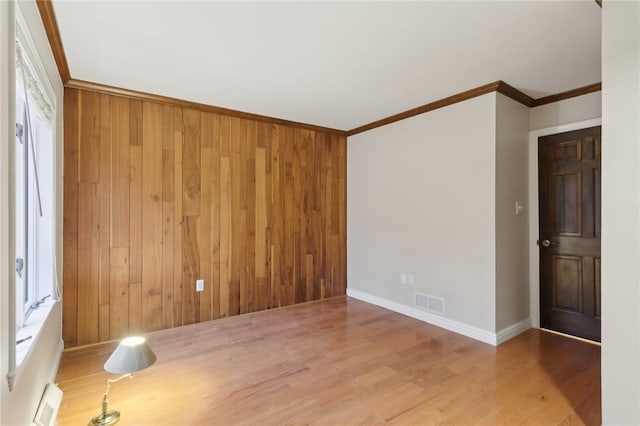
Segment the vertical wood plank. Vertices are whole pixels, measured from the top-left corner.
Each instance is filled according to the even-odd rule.
[[[296,146],[298,147],[298,156],[299,160],[296,190],[297,206],[298,211],[299,231],[297,247],[298,258],[300,262],[300,271],[298,279],[299,291],[297,291],[297,299],[301,302],[311,300],[307,294],[307,290],[309,282],[307,275],[307,257],[309,250],[307,246],[308,238],[308,222],[310,217],[308,209],[308,175],[309,175],[307,163],[308,157],[307,148],[309,147],[311,138],[309,136],[310,131],[303,129],[295,129]]]
[[[272,244],[270,251],[270,264],[271,268],[270,272],[271,286],[271,296],[272,298],[270,307],[281,307],[281,302],[280,285],[278,284],[280,281],[280,277],[279,258],[280,252],[276,245]]]
[[[130,214],[129,219],[129,278],[130,282],[129,291],[129,333],[138,333],[143,331],[142,322],[142,216],[142,176],[143,168],[142,164],[143,116],[143,105],[141,100],[130,100],[129,121],[130,165],[129,174],[130,178],[129,197]]]
[[[174,245],[175,223],[174,208],[175,162],[174,157],[175,117],[174,108],[166,105],[163,107],[162,128],[162,179],[162,221],[163,225],[162,236],[162,329],[174,327],[174,266],[175,262],[174,255]]]
[[[306,228],[305,226],[306,240],[305,245],[307,254],[312,254],[312,266],[311,289],[307,288],[307,292],[312,291],[306,296],[314,301],[316,293],[317,283],[319,279],[316,267],[318,264],[316,260],[318,256],[316,249],[316,240],[320,239],[317,233],[317,222],[318,212],[315,207],[316,179],[317,172],[316,161],[316,146],[317,132],[311,132],[306,141],[307,145],[305,165],[305,206]]]
[[[340,179],[339,163],[340,147],[337,135],[331,135],[331,166],[332,174],[330,183],[332,187],[331,197],[332,195],[330,217],[331,215],[331,231],[332,235],[339,235],[340,199]]]
[[[65,346],[77,345],[78,271],[78,215],[79,211],[78,198],[78,163],[79,113],[81,108],[78,91],[74,89],[65,89],[64,98],[64,169],[63,220],[63,338]]]
[[[130,168],[129,207],[130,205],[129,222],[129,230],[130,246],[129,257],[130,279],[132,283],[142,283],[142,171],[142,145],[131,145],[129,154]]]
[[[244,262],[245,276],[247,292],[247,312],[254,312],[256,308],[255,250],[256,200],[256,168],[257,122],[253,121],[248,121],[247,126],[247,131],[246,150],[247,154],[246,163],[246,205],[247,209],[246,218],[246,236],[243,250],[246,252],[246,257]]]
[[[129,285],[129,292],[130,296],[129,303],[129,334],[137,334],[144,331],[142,323],[142,306],[143,302],[142,291],[142,283],[135,283]]]
[[[198,294],[199,313],[198,318],[198,322],[211,320],[212,316],[212,286],[213,286],[211,274],[212,249],[211,245],[212,227],[211,214],[212,196],[212,181],[213,163],[212,140],[208,139],[207,143],[202,143],[209,146],[201,148],[201,212],[200,216],[198,237],[199,245],[199,274],[198,278],[204,279],[204,290]],[[203,124],[210,125],[209,117],[203,121]]]
[[[267,249],[266,244],[267,222],[267,195],[266,191],[267,187],[266,161],[266,150],[263,148],[256,148],[255,171],[255,184],[256,198],[255,202],[256,208],[255,224],[256,230],[255,248],[256,256],[256,278],[264,278],[266,274],[266,258]]]
[[[78,322],[77,341],[79,345],[94,343],[99,341],[99,206],[98,185],[94,183],[80,183],[79,185],[78,262]]]
[[[163,147],[162,154],[163,158],[162,162],[163,166],[162,185],[162,195],[163,201],[174,201],[175,172],[174,147],[173,148],[174,138],[174,113],[173,108],[165,106],[163,109]]]
[[[271,303],[270,307],[278,307],[286,305],[282,288],[283,287],[281,258],[280,254],[283,247],[284,210],[283,205],[283,198],[284,186],[281,184],[282,180],[281,176],[284,162],[281,158],[280,142],[280,126],[274,125],[272,129],[270,141],[271,159],[271,182],[270,186],[271,194],[271,230],[270,260],[271,272],[270,276],[271,284]]]
[[[346,230],[347,180],[347,156],[346,136],[340,136],[338,140],[339,146],[339,159],[340,159],[338,167],[339,177],[339,187],[340,193],[338,215],[339,213],[339,233],[338,231],[339,241],[338,245],[339,251],[339,261],[338,265],[339,269],[339,289],[338,294],[342,295],[346,294],[347,272],[346,247]]]
[[[162,105],[150,102],[143,102],[143,147],[142,202],[142,211],[143,215],[142,228],[142,326],[145,331],[157,330],[162,328],[162,193]]]
[[[109,339],[118,339],[126,336],[129,330],[129,274],[128,253],[129,251],[127,247],[118,247],[110,249],[110,293],[109,318],[110,328]]]
[[[306,254],[305,259],[305,301],[309,301],[313,300],[313,254]]]
[[[221,156],[220,161],[220,211],[219,215],[220,221],[220,289],[220,317],[225,317],[229,316],[229,297],[230,273],[231,269],[230,264],[231,242],[231,208],[230,167],[230,160],[229,156]],[[227,120],[221,120],[221,125],[222,123]]]
[[[264,302],[264,309],[269,309],[272,305],[272,301],[273,297],[272,292],[271,269],[271,247],[273,239],[272,231],[273,215],[272,202],[273,198],[272,193],[272,176],[271,172],[272,152],[272,125],[269,123],[261,123],[259,130],[259,138],[265,149],[265,180],[264,184],[265,190],[266,216],[265,243],[265,279],[264,283],[266,300]]]
[[[291,136],[293,147],[293,171],[292,169],[294,188],[293,196],[294,202],[294,237],[293,246],[294,250],[293,269],[294,303],[301,303],[306,301],[306,282],[304,278],[306,267],[306,251],[303,242],[303,206],[304,202],[303,197],[303,173],[302,169],[304,161],[303,158],[306,152],[304,139],[302,133],[291,127]]]
[[[231,118],[228,116],[220,116],[220,127],[219,131],[220,145],[220,153],[221,157],[230,157],[231,151]]]
[[[216,319],[220,317],[220,154],[221,142],[220,115],[214,115],[212,120],[213,122],[212,161],[211,184],[212,192],[211,215],[211,269],[211,302],[212,318]]]
[[[130,120],[129,118],[130,125],[129,129],[130,133],[129,139],[131,145],[138,146],[142,146],[143,130],[143,102],[139,100],[132,99],[130,102]]]
[[[216,133],[215,124],[215,116],[213,113],[203,112],[201,114],[201,127],[200,131],[201,139],[201,148],[212,148],[214,141],[214,134]]]
[[[346,213],[346,173],[342,168],[346,163],[346,154],[343,143],[344,138],[337,135],[332,135],[332,149],[335,175],[333,180],[334,190],[333,213],[333,241],[332,241],[334,257],[331,265],[334,269],[333,296],[346,294],[346,265],[344,259],[346,255],[346,239],[342,237],[346,234],[345,211]]]
[[[201,201],[199,243],[200,266],[199,271],[199,278],[204,280],[204,291],[198,294],[198,304],[199,308],[198,321],[207,321],[212,319],[213,288],[212,269],[212,215],[213,193],[213,173],[216,166],[213,162],[213,152],[214,138],[217,142],[217,130],[214,126],[214,114],[208,113],[201,113],[201,120]]]
[[[333,168],[331,138],[329,135],[325,135],[325,153],[324,159],[325,202],[323,207],[324,211],[325,257],[324,274],[325,280],[324,297],[332,297],[333,282],[332,281],[332,236],[333,224],[332,217],[333,207],[332,203],[334,199],[333,192],[334,187],[332,183],[333,175]]]
[[[182,204],[182,159],[183,137],[183,122],[182,109],[176,107],[173,111],[174,119],[173,118],[174,128],[173,134],[174,160],[174,233],[173,242],[174,246],[173,257],[173,273],[174,277],[173,282],[173,325],[178,326],[183,325],[182,294],[183,279],[182,246],[183,221]]]
[[[196,216],[200,215],[200,185],[201,183],[200,170],[201,163],[200,158],[200,112],[195,110],[187,109],[183,109],[183,130],[184,134],[183,139],[182,164],[182,194],[183,200],[182,204],[183,216]]]
[[[284,271],[283,277],[284,279],[285,305],[295,304],[295,235],[296,229],[294,168],[295,158],[293,134],[293,130],[289,127],[283,127],[283,146],[285,159],[284,164],[284,222],[286,225],[284,228],[284,257],[283,261]]]
[[[314,230],[316,237],[314,240],[314,271],[315,275],[314,280],[314,300],[324,298],[324,290],[325,286],[324,282],[326,269],[324,260],[325,258],[325,243],[326,239],[325,230],[325,217],[324,213],[325,205],[324,189],[326,185],[325,178],[325,159],[326,155],[325,142],[325,134],[317,134],[315,142],[315,159],[314,163],[315,175],[315,186],[317,190],[314,192],[315,198],[314,202],[315,206],[314,213]]]
[[[112,127],[111,114],[111,96],[101,94],[99,118],[100,124],[100,150],[98,194],[99,198],[99,220],[98,224],[99,234],[99,342],[109,338],[109,312],[110,282],[109,278],[110,270],[110,222],[111,200],[110,196],[111,172]]]
[[[163,105],[162,110],[163,114],[162,119],[162,144],[163,150],[174,151],[174,142],[175,120],[175,109],[177,108],[167,105]],[[163,198],[165,195],[163,190],[163,192]]]
[[[162,201],[162,221],[163,225],[162,234],[162,329],[174,327],[174,231],[175,227],[174,204],[172,201]]]
[[[247,260],[248,256],[244,249],[246,240],[247,228],[247,209],[240,209],[239,212],[238,224],[239,230],[237,239],[233,241],[234,249],[231,254],[237,254],[237,279],[233,283],[230,294],[231,303],[237,303],[237,307],[232,310],[238,314],[243,314],[248,312],[248,297]]]
[[[248,269],[251,262],[249,249],[247,247],[249,228],[248,224],[249,218],[248,205],[249,181],[250,177],[247,170],[248,162],[248,137],[250,121],[246,120],[238,120],[239,124],[239,133],[235,139],[235,143],[239,155],[233,158],[237,161],[236,165],[238,173],[236,184],[236,191],[239,192],[239,233],[236,240],[234,238],[234,245],[237,249],[238,257],[237,256],[239,292],[239,313],[245,313],[249,312],[250,298]]]
[[[110,332],[109,325],[110,304],[100,304],[98,309],[99,323],[99,335],[98,342],[109,340],[109,334]]]
[[[100,127],[99,123],[100,95],[94,92],[86,91],[79,91],[81,105],[79,135],[79,146],[78,150],[79,156],[78,168],[79,172],[79,182],[90,183],[99,183],[100,159]]]
[[[110,189],[111,195],[111,212],[110,241],[111,247],[129,247],[129,222],[130,214],[129,207],[130,163],[129,154],[130,116],[128,99],[114,96],[111,100],[112,138],[112,153]]]
[[[241,237],[241,190],[242,186],[241,167],[241,152],[240,143],[243,131],[246,137],[245,127],[241,125],[241,120],[235,117],[230,117],[230,153],[231,157],[230,161],[231,183],[231,219],[230,258],[229,305],[229,315],[236,315],[240,313],[240,283],[241,261],[241,249],[240,245]]]
[[[196,296],[195,283],[199,276],[199,250],[198,245],[199,225],[198,227],[199,217],[195,216],[184,216],[182,244],[183,272],[183,324],[187,325],[197,322],[199,314],[198,299]]]
[[[256,148],[255,171],[255,266],[256,288],[256,306],[258,310],[267,309],[267,304],[266,274],[267,270],[267,211],[266,188],[267,183],[266,172],[266,149],[263,147]]]
[[[331,268],[330,274],[332,283],[331,296],[336,296],[342,294],[340,287],[340,239],[339,235],[336,234],[331,236],[331,250],[332,256],[330,268]]]

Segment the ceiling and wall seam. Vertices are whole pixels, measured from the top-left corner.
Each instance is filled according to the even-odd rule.
[[[283,125],[299,127],[350,136],[388,124],[463,101],[492,92],[498,92],[530,108],[539,106],[602,90],[600,82],[559,93],[535,99],[505,82],[500,80],[471,89],[377,120],[349,130],[337,129],[242,111],[160,95],[85,81],[73,79],[70,72],[51,0],[36,0],[47,35],[63,82],[66,87],[105,93],[201,110],[226,115]]]

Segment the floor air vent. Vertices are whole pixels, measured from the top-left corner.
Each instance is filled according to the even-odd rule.
[[[428,312],[437,314],[444,315],[444,299],[442,298],[420,293],[415,293],[415,306],[420,309],[424,310]]]
[[[62,398],[63,392],[53,383],[49,383],[46,387],[35,417],[33,421],[33,426],[51,426],[55,425],[56,417]]]

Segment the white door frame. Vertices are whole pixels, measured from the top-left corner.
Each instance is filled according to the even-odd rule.
[[[529,156],[529,221],[529,269],[530,303],[530,314],[532,322],[532,326],[536,328],[540,328],[540,303],[539,250],[536,242],[539,236],[539,202],[538,179],[538,137],[602,125],[601,118],[587,120],[559,125],[530,131],[528,152]]]

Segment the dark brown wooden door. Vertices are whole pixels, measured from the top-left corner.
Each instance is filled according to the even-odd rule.
[[[539,237],[540,263],[541,327],[593,340],[600,341],[600,234],[601,128],[599,126],[539,138],[539,181],[540,233]]]

